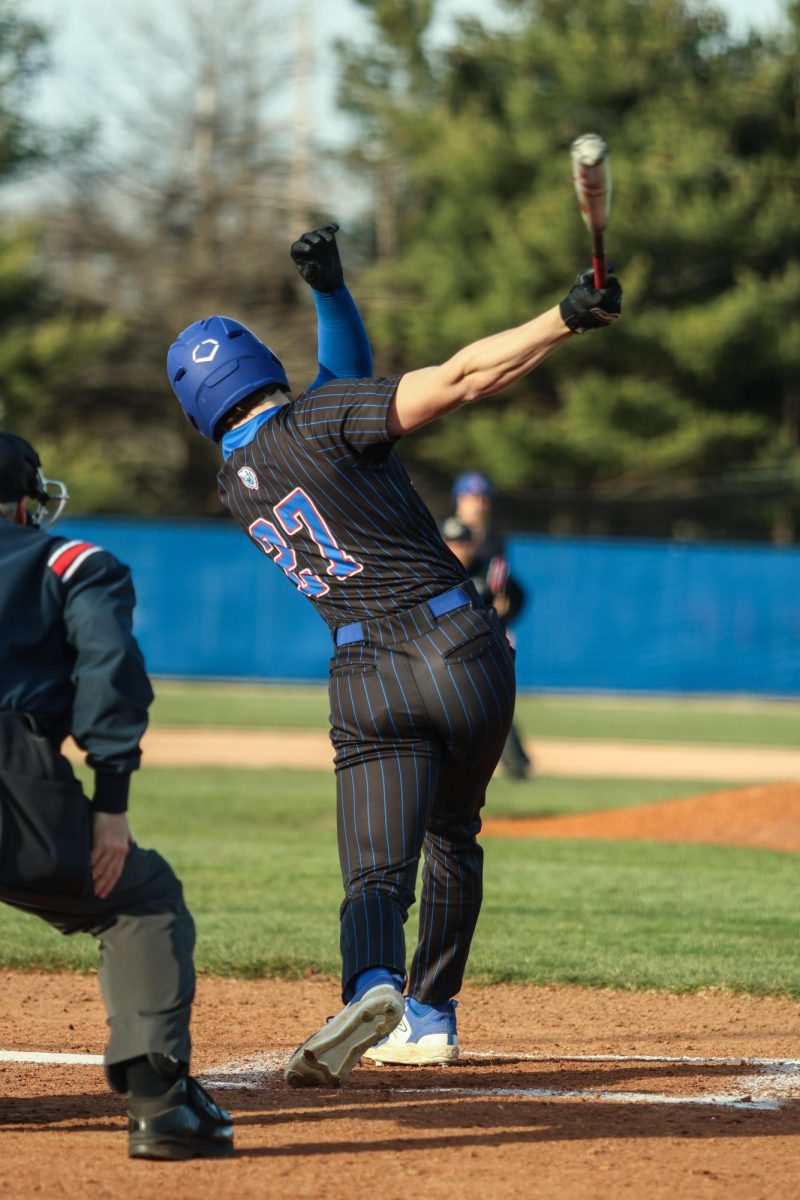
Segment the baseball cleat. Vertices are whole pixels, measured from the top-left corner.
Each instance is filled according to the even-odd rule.
[[[356,1063],[366,1050],[391,1032],[403,1017],[403,995],[390,984],[379,984],[364,992],[363,996],[353,1000],[301,1045],[291,1057],[284,1073],[285,1082],[294,1087],[338,1087],[343,1084]]]
[[[217,1105],[194,1078],[187,1076],[179,1079],[166,1094],[155,1098],[130,1097],[128,1104],[129,1128],[129,1157],[165,1160],[186,1160],[195,1158],[226,1157],[234,1153],[232,1120],[229,1113]]]
[[[454,999],[438,1005],[426,1005],[408,997],[403,1018],[389,1036],[365,1051],[363,1057],[377,1064],[446,1065],[454,1063],[459,1058],[459,1046],[455,1010],[458,1004]]]

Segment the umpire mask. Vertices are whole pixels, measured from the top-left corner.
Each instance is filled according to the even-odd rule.
[[[8,431],[0,430],[0,502],[17,501],[24,497],[34,501],[34,507],[28,510],[27,524],[47,530],[59,518],[69,498],[66,486],[63,482],[46,478],[42,472],[39,456],[35,450],[24,438]],[[52,513],[48,510],[51,504],[56,507]]]

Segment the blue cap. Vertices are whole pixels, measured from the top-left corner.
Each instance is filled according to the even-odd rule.
[[[484,475],[478,472],[466,472],[459,475],[453,484],[452,495],[454,500],[464,494],[476,494],[491,497],[493,493],[493,488],[489,479]]]

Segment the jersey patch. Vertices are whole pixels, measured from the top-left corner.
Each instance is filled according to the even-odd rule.
[[[47,564],[54,572],[58,576],[66,582],[72,577],[86,559],[95,553],[100,552],[102,548],[85,542],[73,540],[65,543],[58,548],[50,557]]]
[[[254,470],[248,466],[244,466],[237,471],[237,475],[248,489],[257,490],[259,486],[258,478]]]

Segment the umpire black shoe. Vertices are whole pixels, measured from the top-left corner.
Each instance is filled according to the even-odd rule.
[[[129,1157],[165,1160],[186,1160],[199,1157],[225,1157],[233,1154],[233,1132],[230,1114],[216,1104],[210,1096],[192,1076],[183,1076],[165,1094],[156,1098],[129,1097]]]

